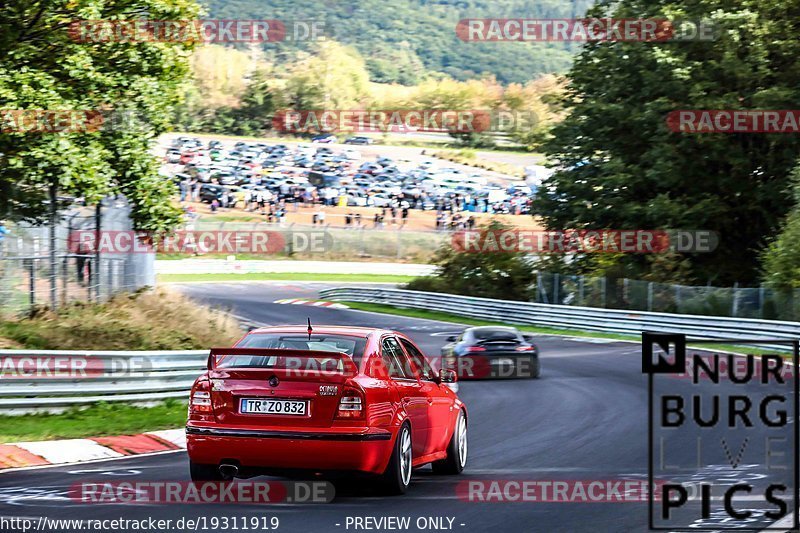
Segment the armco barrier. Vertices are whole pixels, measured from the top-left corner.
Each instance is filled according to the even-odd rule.
[[[39,410],[55,410],[99,402],[126,402],[143,403],[172,398],[187,398],[192,384],[206,367],[209,351],[52,351],[30,350],[0,350],[0,414],[21,413]],[[72,367],[74,361],[78,369],[56,372],[52,371],[56,360],[67,367]],[[24,375],[14,373],[20,369],[27,370]]]
[[[444,312],[462,316],[516,324],[637,335],[643,331],[654,331],[680,333],[699,338],[755,340],[780,339],[795,340],[800,338],[800,323],[763,320],[632,311],[522,302],[395,289],[371,288],[334,288],[320,291],[320,298],[335,301],[349,301],[384,304],[402,308],[410,308]]]

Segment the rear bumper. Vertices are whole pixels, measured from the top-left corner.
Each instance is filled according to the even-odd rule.
[[[458,356],[443,356],[443,367],[456,370],[459,380],[480,379],[502,379],[527,378],[538,373],[539,364],[538,353],[500,352],[491,352],[487,353],[480,353]]]
[[[191,461],[202,464],[218,464],[224,461],[237,461],[241,466],[268,469],[292,469],[322,471],[355,471],[379,475],[385,470],[392,452],[395,432],[368,428],[361,429],[303,430],[289,428],[273,429],[186,425],[187,449]]]

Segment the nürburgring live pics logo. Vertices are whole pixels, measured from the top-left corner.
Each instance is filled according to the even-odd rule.
[[[648,424],[649,526],[651,530],[687,531],[752,530],[784,530],[798,527],[798,425],[798,340],[701,340],[706,344],[732,344],[753,346],[759,355],[720,353],[687,353],[686,338],[683,334],[642,333],[642,368],[648,379]],[[655,486],[654,479],[667,480],[662,484]],[[674,379],[683,376],[691,379]]]

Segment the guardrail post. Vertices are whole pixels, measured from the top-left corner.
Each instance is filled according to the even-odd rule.
[[[648,282],[647,308],[649,312],[653,310],[653,282]]]
[[[734,317],[738,316],[738,310],[739,306],[738,297],[738,292],[739,285],[736,281],[732,290],[733,294],[731,316]]]

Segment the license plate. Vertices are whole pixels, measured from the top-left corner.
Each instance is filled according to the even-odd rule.
[[[308,402],[300,400],[291,400],[274,398],[270,399],[245,398],[241,399],[240,408],[240,413],[251,414],[280,415],[287,416],[308,416]]]
[[[508,358],[499,358],[493,361],[492,360],[492,364],[498,366],[514,366],[514,362],[512,359]]]

